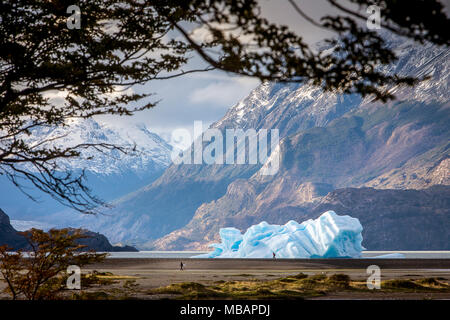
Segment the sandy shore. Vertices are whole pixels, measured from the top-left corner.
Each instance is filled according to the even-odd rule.
[[[378,265],[381,269],[381,280],[394,279],[417,279],[427,277],[432,277],[444,279],[450,284],[450,259],[312,259],[281,259],[277,260],[265,259],[160,259],[153,258],[146,259],[128,259],[117,258],[107,259],[102,263],[86,266],[81,272],[89,273],[95,270],[99,272],[108,272],[125,278],[105,289],[112,290],[122,290],[127,279],[132,279],[136,285],[136,289],[132,294],[133,298],[144,299],[152,299],[171,298],[170,296],[146,294],[149,290],[172,284],[184,282],[196,282],[206,285],[212,285],[218,281],[258,280],[263,281],[272,280],[297,274],[301,272],[310,275],[321,274],[330,275],[338,273],[348,274],[354,281],[366,281],[367,277],[366,268],[371,265]],[[317,299],[450,299],[450,293],[403,293],[389,294],[375,291],[368,293],[356,293],[338,292],[324,296]],[[180,271],[180,261],[185,262],[185,270]],[[3,282],[0,287],[4,287]]]
[[[377,265],[382,269],[450,269],[450,259],[216,259],[196,259],[188,258],[184,259],[160,258],[116,258],[112,259],[107,259],[99,265],[91,265],[90,268],[106,268],[156,270],[178,270],[180,265],[180,260],[186,264],[186,269],[193,270],[209,270],[213,271],[218,270],[288,270],[311,269],[357,269],[366,268],[371,265]]]
[[[181,259],[107,259],[103,263],[90,266],[84,271],[88,272],[94,270],[116,274],[136,277],[136,282],[142,291],[181,282],[197,282],[206,285],[210,285],[217,281],[256,280],[266,281],[297,274],[301,272],[310,275],[343,273],[349,275],[353,280],[365,281],[367,277],[366,268],[371,265],[378,265],[381,269],[381,279],[416,279],[426,277],[437,277],[447,279],[450,283],[450,259],[313,259],[281,259],[277,260],[263,259],[183,259],[185,270],[179,271]],[[435,293],[431,295],[426,293],[388,294],[380,292],[364,293],[357,295],[337,292],[317,299],[422,299],[426,298],[441,299],[450,299],[450,293]],[[165,298],[164,296],[145,296],[139,295],[138,298],[144,299]]]

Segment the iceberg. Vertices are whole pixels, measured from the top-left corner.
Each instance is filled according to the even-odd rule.
[[[364,249],[361,244],[363,239],[361,233],[363,228],[358,219],[345,215],[341,216],[332,211],[327,211],[314,220],[310,219],[300,224],[292,220],[283,225],[271,225],[264,221],[247,229],[243,236],[237,228],[221,228],[219,233],[222,243],[209,245],[215,250],[209,253],[196,256],[194,258],[272,258],[274,253],[276,258],[360,258]]]

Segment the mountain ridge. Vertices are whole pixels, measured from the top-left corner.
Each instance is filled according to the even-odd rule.
[[[448,86],[449,56],[450,50],[437,49],[428,44],[421,48],[410,43],[399,43],[398,51],[402,52],[397,66],[392,66],[385,71],[404,69],[403,74],[413,73],[418,76],[429,74],[431,78],[422,82],[416,88],[391,88],[399,100],[386,104],[367,99],[353,100],[349,96],[352,107],[348,107],[343,114],[331,120],[324,117],[318,117],[320,125],[315,125],[308,129],[300,126],[300,130],[291,134],[291,128],[287,125],[279,136],[284,137],[282,143],[300,146],[297,151],[282,153],[282,165],[288,174],[299,179],[295,185],[306,183],[324,183],[336,188],[350,187],[407,188],[425,189],[435,184],[450,184],[449,169],[449,145],[450,135],[447,124],[450,119]],[[239,227],[246,225],[245,218],[243,224],[226,225],[227,219],[233,219],[237,216],[250,217],[258,212],[260,220],[264,218],[265,211],[261,207],[274,194],[280,196],[276,191],[276,180],[272,188],[268,187],[273,177],[259,175],[256,170],[251,178],[237,179],[231,183],[222,197],[201,204],[187,225],[155,241],[147,242],[148,246],[158,249],[205,248],[205,244],[213,242],[220,227],[234,226]],[[258,119],[259,123],[257,127],[264,127],[265,119],[261,120],[257,113],[269,105],[272,110],[272,100],[265,98],[272,87],[282,92],[281,110],[290,100],[289,95],[293,95],[292,85],[282,87],[278,84],[262,84],[262,101],[257,109],[249,107],[247,120],[243,112],[245,103],[253,105],[258,95],[255,91],[227,113],[225,117],[212,126],[226,127],[238,123],[243,124],[244,128]],[[329,147],[341,159],[339,163],[331,161],[327,151]],[[323,148],[323,152],[317,155],[320,145],[330,140],[334,142]],[[297,114],[291,112],[285,121],[287,124]],[[241,197],[235,197],[237,193],[232,192],[233,188],[240,188]],[[344,171],[348,171],[348,178],[338,180]],[[302,214],[307,214],[308,205],[299,209]],[[374,143],[378,146],[369,153],[368,146]],[[285,158],[296,158],[289,169],[289,160]],[[334,125],[335,130],[328,135],[319,133],[332,130]],[[301,152],[311,144],[310,153]],[[354,163],[359,163],[360,169],[355,170]],[[287,192],[292,194],[296,190],[287,188]],[[336,122],[348,123],[336,127]],[[314,163],[322,163],[322,167],[313,166]],[[333,136],[343,136],[333,141]],[[207,222],[209,218],[214,219],[216,215],[216,220]],[[314,102],[309,101],[306,109]],[[308,91],[308,96],[315,96]],[[289,141],[297,137],[295,142]],[[340,104],[334,102],[334,107]],[[352,140],[351,144],[344,143]],[[295,202],[299,199],[290,199]],[[360,103],[355,106],[355,101]]]
[[[126,128],[90,119],[69,119],[63,128],[48,127],[36,128],[28,139],[30,143],[39,143],[49,139],[48,147],[72,147],[81,143],[93,144],[98,143],[106,143],[130,149],[136,148],[136,150],[128,154],[116,151],[100,153],[82,149],[81,157],[74,159],[64,159],[58,162],[61,168],[76,174],[85,169],[86,184],[93,192],[97,196],[107,201],[111,201],[153,181],[161,175],[171,162],[170,154],[172,147],[155,133],[149,131],[144,124],[140,124]],[[0,176],[0,204],[10,215],[14,220],[41,220],[54,224],[55,219],[62,223],[69,210],[47,195],[35,190],[31,184],[24,180],[25,190],[38,200],[38,202],[31,200],[19,190],[5,177]],[[55,137],[60,137],[53,141]],[[27,168],[32,171],[31,167]]]
[[[258,175],[262,165],[170,165],[158,179],[134,192],[122,197],[115,202],[116,207],[104,216],[79,219],[77,226],[89,226],[105,234],[114,242],[123,242],[164,249],[163,243],[171,246],[167,239],[193,221],[199,209],[204,216],[220,215],[227,216],[232,208],[243,217],[250,217],[256,213],[249,209],[255,210],[269,204],[275,208],[282,199],[287,201],[291,207],[299,207],[313,202],[336,188],[375,186],[379,188],[403,188],[412,187],[424,189],[435,183],[447,183],[448,147],[443,141],[448,141],[448,126],[443,126],[448,119],[448,97],[449,51],[427,44],[421,46],[396,38],[389,38],[391,45],[398,53],[399,59],[396,64],[383,68],[387,72],[397,72],[403,75],[432,75],[429,79],[412,88],[396,87],[390,89],[399,97],[397,101],[386,104],[357,96],[326,92],[306,84],[263,83],[230,109],[223,118],[212,124],[210,128],[218,129],[222,132],[228,128],[255,129],[279,129],[282,144],[288,152],[283,153],[281,172],[273,177]],[[218,212],[213,207],[225,197],[239,195],[240,191],[242,197],[237,202],[224,205],[224,211]],[[292,198],[282,198],[279,188],[288,194],[295,189]],[[271,198],[271,193],[280,195],[280,199]],[[184,245],[188,246],[189,238],[185,239]],[[418,172],[417,168],[429,168]],[[352,167],[353,160],[357,167]],[[206,207],[210,212],[203,212]]]
[[[450,186],[435,185],[427,189],[421,190],[403,190],[364,188],[344,188],[334,190],[314,201],[272,208],[262,213],[223,216],[212,222],[204,219],[202,225],[195,225],[195,219],[207,218],[208,214],[205,209],[213,204],[205,204],[197,210],[196,215],[186,227],[177,230],[153,243],[153,249],[178,250],[208,250],[210,244],[220,242],[218,230],[222,227],[236,227],[242,232],[252,225],[265,221],[271,224],[283,225],[290,220],[300,222],[319,217],[323,213],[331,209],[340,215],[347,215],[359,219],[363,227],[363,246],[370,250],[450,250],[450,231],[447,227],[450,223]]]

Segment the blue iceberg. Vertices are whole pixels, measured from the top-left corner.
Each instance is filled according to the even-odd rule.
[[[300,224],[292,220],[283,225],[271,225],[264,221],[247,229],[243,236],[237,228],[221,228],[219,233],[222,243],[209,245],[215,249],[209,253],[196,256],[196,258],[272,258],[274,253],[277,258],[359,258],[363,249],[361,244],[363,239],[361,233],[363,229],[358,219],[346,215],[342,216],[338,215],[333,211],[327,211],[315,220],[310,219]]]

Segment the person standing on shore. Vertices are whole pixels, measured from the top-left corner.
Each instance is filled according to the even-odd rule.
[[[276,255],[274,251],[273,254],[273,259],[276,259]]]
[[[184,271],[183,270],[184,265],[182,261],[180,263],[180,271]]]

